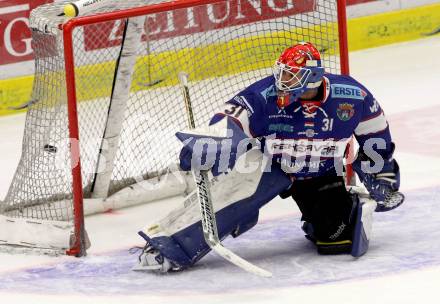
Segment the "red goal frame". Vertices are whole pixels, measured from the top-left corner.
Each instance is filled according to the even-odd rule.
[[[79,130],[77,108],[77,101],[75,79],[75,70],[73,40],[73,30],[78,27],[88,24],[134,17],[167,11],[188,8],[199,4],[213,4],[223,2],[226,0],[205,0],[201,3],[201,0],[180,0],[170,2],[157,4],[136,8],[87,16],[73,18],[60,26],[63,32],[66,79],[67,98],[70,144],[72,182],[73,196],[74,230],[74,242],[66,253],[67,255],[82,256],[86,254],[85,243],[84,215],[80,152],[79,143]],[[346,11],[346,0],[337,0],[338,26],[341,74],[348,75],[349,69]],[[353,173],[352,169],[348,164],[347,169],[347,183],[351,184],[353,179]],[[352,156],[352,152],[347,154],[348,160]],[[352,151],[352,145],[350,145],[350,151]]]

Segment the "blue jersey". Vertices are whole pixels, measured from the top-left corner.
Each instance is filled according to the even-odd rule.
[[[324,77],[316,100],[297,100],[290,103],[284,99],[290,96],[279,96],[275,84],[274,76],[270,76],[254,83],[229,100],[219,112],[215,114],[210,123],[214,123],[227,116],[232,118],[243,130],[248,136],[261,139],[265,153],[270,156],[281,165],[284,170],[296,178],[300,179],[337,173],[342,174],[342,159],[353,134],[361,147],[370,146],[379,154],[389,156],[392,151],[391,138],[387,121],[381,107],[370,92],[362,85],[350,76],[335,75],[326,73]]]

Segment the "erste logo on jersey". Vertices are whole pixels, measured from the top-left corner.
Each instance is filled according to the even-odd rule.
[[[358,87],[349,85],[337,84],[333,84],[331,85],[332,97],[337,98],[356,99],[360,100],[364,100],[367,95],[365,91]]]

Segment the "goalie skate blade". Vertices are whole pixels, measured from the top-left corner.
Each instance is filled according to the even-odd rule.
[[[220,244],[217,244],[211,247],[213,251],[214,251],[222,257],[227,260],[233,264],[250,273],[252,273],[259,276],[268,278],[272,277],[272,273],[261,268],[245,260]]]

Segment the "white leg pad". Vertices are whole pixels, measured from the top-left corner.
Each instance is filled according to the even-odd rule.
[[[359,257],[366,253],[368,249],[371,236],[374,209],[375,211],[377,204],[373,199],[365,196],[358,196],[359,200],[359,205],[357,206],[357,210],[356,221],[353,233],[353,241],[351,255],[355,257]]]
[[[250,150],[239,158],[235,167],[232,171],[227,174],[223,174],[211,180],[211,194],[215,212],[216,212],[236,202],[251,196],[256,191],[263,173],[262,166],[264,162],[263,154],[258,150]],[[197,191],[195,190],[184,198],[181,207],[174,210],[158,222],[149,225],[142,231],[151,237],[166,236],[170,236],[177,232],[182,230],[200,220],[200,213],[198,201]],[[249,170],[252,166],[254,170]],[[247,170],[249,172],[242,172]]]

